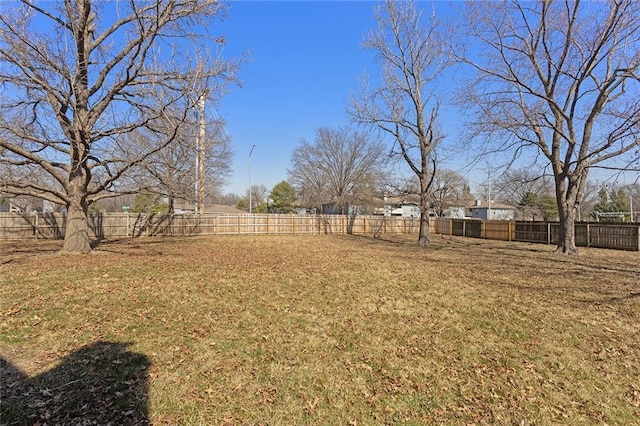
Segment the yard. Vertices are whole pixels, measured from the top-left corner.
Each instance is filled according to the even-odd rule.
[[[433,248],[422,250],[404,235],[381,241],[363,236],[248,236],[127,239],[103,242],[90,256],[57,255],[60,241],[0,241],[0,354],[3,358],[1,423],[12,424],[286,424],[572,424],[640,425],[640,254],[602,249],[581,249],[582,256],[567,257],[553,254],[553,246],[433,236]]]

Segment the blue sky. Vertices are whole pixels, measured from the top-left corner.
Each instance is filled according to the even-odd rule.
[[[256,145],[252,157],[252,184],[263,184],[269,188],[286,178],[291,152],[302,137],[312,141],[316,127],[324,126],[341,126],[349,123],[345,111],[350,95],[358,89],[358,77],[373,66],[371,54],[360,47],[367,28],[373,27],[373,2],[359,1],[237,1],[231,3],[228,17],[218,28],[226,37],[225,55],[237,55],[243,52],[250,52],[250,61],[242,66],[240,73],[243,88],[237,88],[224,98],[216,110],[226,121],[234,153],[233,170],[226,192],[244,193],[248,186],[249,155],[252,145]]]
[[[216,110],[226,121],[226,129],[231,137],[234,154],[232,174],[224,191],[244,194],[249,184],[249,151],[256,144],[252,157],[252,184],[264,184],[269,189],[286,177],[291,153],[302,137],[313,141],[315,129],[321,126],[337,127],[350,124],[346,112],[350,97],[359,89],[359,80],[365,72],[373,76],[378,72],[372,53],[361,48],[366,32],[375,27],[373,8],[377,2],[365,1],[236,1],[231,3],[228,17],[212,32],[224,34],[227,42],[225,55],[238,55],[244,52],[250,52],[251,61],[243,65],[239,75],[243,85],[223,98]],[[445,2],[423,2],[424,7],[447,8]]]
[[[357,0],[347,1],[231,1],[227,19],[210,29],[210,33],[224,35],[226,39],[225,55],[236,56],[249,52],[250,61],[242,66],[239,75],[243,87],[234,89],[216,107],[217,114],[226,120],[226,129],[232,140],[233,157],[232,172],[223,193],[231,192],[243,195],[249,186],[249,151],[256,144],[252,157],[252,184],[264,184],[269,189],[282,180],[286,179],[291,153],[302,138],[313,141],[315,129],[322,126],[337,127],[350,124],[346,112],[350,97],[359,89],[359,79],[366,73],[373,78],[379,70],[372,52],[362,49],[362,43],[367,32],[375,27],[374,7],[378,2]],[[440,167],[453,169],[469,179],[473,191],[478,195],[483,191],[489,165],[486,159],[472,167],[468,166],[471,154],[459,150],[439,153]],[[444,146],[453,149],[458,143],[464,123],[462,113],[449,104],[446,81],[440,88],[443,105],[440,112],[440,124],[446,136]],[[440,17],[453,16],[456,2],[434,1],[421,1],[417,4],[428,14],[433,10]],[[503,162],[493,159],[492,177],[496,176],[498,164]],[[592,171],[590,180],[604,179],[599,173]],[[530,166],[525,157],[519,167]],[[465,78],[458,74],[455,78]]]

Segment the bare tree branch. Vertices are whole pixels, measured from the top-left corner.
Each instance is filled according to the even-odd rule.
[[[638,116],[637,95],[640,86],[638,76],[640,65],[640,4],[632,0],[619,0],[603,3],[563,0],[552,2],[524,3],[517,2],[485,3],[469,3],[467,19],[471,46],[483,51],[481,58],[461,50],[458,59],[474,68],[477,76],[463,96],[470,101],[466,104],[475,117],[472,123],[472,133],[488,142],[487,149],[507,150],[519,147],[542,154],[553,173],[562,233],[558,252],[576,253],[574,229],[576,210],[580,204],[589,170],[619,157],[638,155],[640,125]]]
[[[371,198],[375,196],[377,180],[381,178],[385,147],[381,143],[367,134],[347,128],[337,129],[323,127],[316,129],[316,139],[312,142],[302,140],[292,153],[289,179],[297,191],[299,198],[311,207],[319,207],[323,204],[334,204],[345,214],[347,205],[369,203]]]
[[[217,42],[206,35],[205,28],[215,18],[224,14],[225,3],[215,0],[96,2],[92,0],[70,0],[40,3],[22,0],[0,15],[0,85],[4,91],[0,103],[0,168],[14,172],[0,175],[0,188],[51,199],[50,194],[64,203],[68,213],[64,251],[90,251],[87,207],[94,201],[114,193],[132,193],[137,173],[152,158],[171,146],[185,143],[183,129],[189,126],[190,115],[200,95],[206,90],[215,103],[224,95],[228,86],[237,82],[235,75],[244,58],[225,60],[216,49]],[[18,172],[26,165],[39,166],[40,174]]]
[[[444,40],[434,16],[426,25],[414,1],[398,2],[388,0],[376,12],[377,29],[369,33],[365,42],[365,47],[375,52],[381,67],[381,82],[379,87],[371,91],[364,87],[363,92],[353,101],[350,113],[356,122],[372,126],[391,138],[393,143],[392,154],[400,156],[416,176],[420,184],[420,202],[421,214],[419,244],[426,246],[429,242],[429,211],[433,180],[436,172],[435,149],[444,137],[437,126],[440,101],[428,90],[449,62],[444,51]]]

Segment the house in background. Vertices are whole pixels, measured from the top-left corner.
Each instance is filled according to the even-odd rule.
[[[515,215],[517,208],[507,205],[494,202],[482,202],[477,199],[475,205],[470,208],[471,212],[471,218],[486,220],[515,220]]]
[[[344,211],[341,207],[334,203],[325,203],[321,205],[321,214],[326,215],[339,215],[343,214],[343,210],[345,215],[354,215],[365,214],[367,213],[366,209],[362,206],[346,204],[344,207]]]
[[[450,207],[446,209],[445,209],[443,217],[447,218],[458,219],[464,219],[466,216],[466,211],[465,207],[461,207],[460,206],[456,207]]]
[[[224,205],[220,204],[213,204],[209,205],[205,205],[204,213],[209,214],[242,214],[247,212],[240,210],[233,206]],[[195,205],[192,203],[185,203],[177,203],[174,207],[174,214],[178,215],[183,214],[195,214]]]
[[[414,217],[420,217],[420,200],[419,196],[412,194],[408,194],[401,196],[390,197],[385,195],[382,201],[383,207],[375,209],[374,214],[377,214],[387,216]]]
[[[0,212],[21,213],[44,212],[48,212],[59,211],[63,206],[58,206],[48,201],[44,201],[35,197],[23,195],[17,196],[9,196],[0,193]]]
[[[391,216],[412,217],[420,217],[420,208],[417,204],[413,203],[403,203],[398,206],[392,207],[391,212]]]

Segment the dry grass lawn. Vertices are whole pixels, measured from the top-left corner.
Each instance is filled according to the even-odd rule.
[[[584,248],[576,258],[552,254],[555,247],[435,236],[432,249],[423,250],[403,236],[388,240],[349,236],[251,236],[106,241],[88,256],[57,255],[60,242],[0,242],[0,354],[2,358],[1,423],[12,424],[312,424],[374,425],[381,424],[640,424],[640,253]]]

